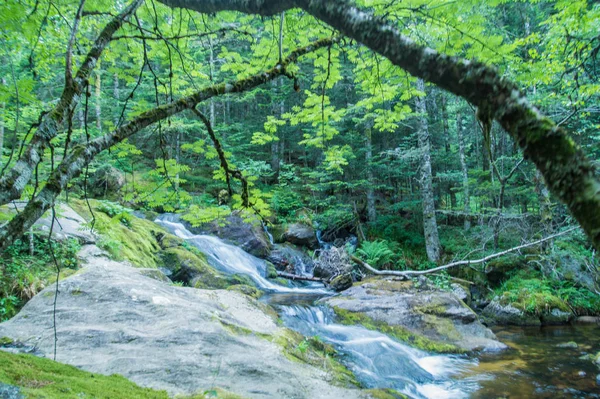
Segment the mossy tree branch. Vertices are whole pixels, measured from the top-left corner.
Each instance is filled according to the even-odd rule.
[[[119,14],[110,21],[99,34],[74,77],[71,77],[71,46],[75,39],[76,31],[81,14],[81,6],[77,13],[76,20],[66,54],[66,82],[58,104],[49,112],[42,116],[37,130],[16,163],[5,175],[0,178],[0,206],[12,200],[20,198],[23,191],[33,175],[36,167],[40,161],[42,156],[50,141],[61,132],[63,123],[79,102],[82,95],[87,86],[89,78],[104,50],[110,42],[115,32],[119,30],[124,23],[139,7],[144,0],[134,0]]]
[[[152,109],[141,114],[129,122],[110,133],[92,140],[75,145],[71,151],[55,169],[49,177],[43,189],[28,203],[26,207],[7,224],[0,229],[0,251],[4,250],[15,240],[21,237],[46,211],[52,207],[59,194],[66,188],[69,181],[78,176],[97,155],[152,124],[165,119],[182,111],[195,108],[197,104],[210,98],[225,94],[246,92],[282,75],[294,78],[286,69],[288,65],[297,61],[299,57],[306,54],[338,42],[339,38],[324,38],[295,50],[281,62],[271,69],[236,81],[209,86],[178,100]]]
[[[174,7],[182,7],[206,13],[229,10],[266,15],[273,15],[293,7],[298,7],[387,58],[393,63],[411,74],[465,99],[478,108],[478,116],[487,120],[497,120],[522,149],[525,157],[533,162],[541,173],[550,191],[565,203],[593,243],[596,249],[600,251],[600,181],[595,175],[597,170],[581,149],[571,138],[568,132],[540,113],[538,109],[529,103],[526,97],[515,83],[501,76],[497,69],[483,63],[446,55],[424,46],[401,34],[393,24],[368,12],[358,9],[348,0],[329,1],[319,0],[158,0],[165,4]]]

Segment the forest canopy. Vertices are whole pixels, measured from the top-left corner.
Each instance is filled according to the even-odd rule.
[[[458,217],[467,225],[475,214],[490,217],[495,248],[510,218],[526,218],[531,212],[539,215],[545,234],[551,234],[571,214],[581,225],[595,247],[600,248],[600,188],[593,159],[597,158],[598,108],[597,58],[600,47],[598,6],[587,2],[435,1],[224,1],[179,0],[114,2],[8,0],[3,4],[0,103],[0,148],[1,152],[0,205],[24,199],[28,206],[0,228],[0,248],[5,249],[26,232],[63,195],[86,196],[109,180],[90,181],[90,177],[117,169],[126,176],[122,200],[138,208],[167,211],[186,210],[189,221],[202,222],[241,208],[266,220],[274,210],[280,218],[305,208],[327,216],[322,223],[342,225],[345,219],[385,225],[393,215],[412,215],[411,223],[422,225],[428,260],[438,263],[442,254],[437,231],[437,216]],[[550,193],[568,209],[555,204]]]

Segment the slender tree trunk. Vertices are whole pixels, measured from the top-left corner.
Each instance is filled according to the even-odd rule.
[[[470,198],[468,178],[468,172],[466,160],[465,155],[465,140],[464,136],[462,115],[459,113],[457,116],[457,133],[459,145],[459,156],[461,167],[462,176],[463,196],[463,209],[465,213],[464,228],[465,230],[469,230],[471,226],[470,217]]]
[[[5,123],[4,121],[5,115],[5,104],[4,102],[0,102],[0,168],[4,167],[3,166],[3,158],[2,158],[4,146]],[[2,78],[0,81],[3,87],[6,83],[5,78]]]
[[[95,103],[96,119],[96,126],[101,133],[102,129],[101,108],[101,74],[99,70],[96,72],[95,91],[95,97],[96,105]]]
[[[211,82],[214,82],[214,49],[213,42],[210,36],[208,36],[209,44],[209,58],[210,78]],[[215,106],[215,100],[211,97],[209,101],[210,108],[209,119],[212,126],[214,127],[216,123]]]
[[[117,73],[115,72],[113,76],[113,86],[114,106],[115,110],[114,117],[114,122],[115,126],[118,126],[119,120],[119,97],[120,93],[119,86],[119,78]]]
[[[416,106],[417,112],[421,114],[419,118],[418,127],[418,142],[422,153],[420,167],[421,176],[420,180],[423,211],[423,219],[424,231],[427,255],[430,261],[437,262],[440,260],[440,246],[435,210],[432,179],[431,157],[429,132],[427,118],[427,110],[425,98],[419,96],[416,100]],[[417,79],[417,89],[422,92],[426,92],[423,79]]]
[[[540,172],[536,170],[535,179],[535,187],[538,198],[539,204],[540,213],[541,221],[546,235],[553,234],[552,218],[553,219],[551,207],[551,203],[549,191],[544,183],[543,178]]]
[[[367,210],[368,220],[373,223],[376,219],[376,208],[375,193],[374,186],[375,182],[372,165],[372,123],[370,120],[367,124],[365,134],[366,132],[366,157],[367,179],[368,183],[367,192]]]

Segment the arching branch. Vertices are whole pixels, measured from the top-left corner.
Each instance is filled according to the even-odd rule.
[[[531,160],[541,172],[550,191],[565,203],[593,243],[596,249],[600,250],[600,181],[595,175],[597,170],[578,145],[571,139],[566,131],[544,116],[531,104],[515,83],[505,78],[494,68],[483,63],[446,55],[418,44],[411,39],[401,34],[394,24],[357,8],[348,0],[329,1],[322,0],[158,0],[169,6],[183,7],[201,12],[212,12],[231,10],[269,15],[294,7],[298,7],[387,58],[395,65],[420,78],[465,99],[479,108],[487,111],[489,118],[498,121],[523,151],[525,157]]]

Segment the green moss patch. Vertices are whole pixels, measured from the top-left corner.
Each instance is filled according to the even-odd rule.
[[[361,385],[352,372],[348,369],[337,359],[337,352],[332,346],[323,342],[317,337],[305,337],[295,331],[288,329],[282,329],[282,332],[274,336],[273,340],[283,348],[284,355],[291,361],[305,363],[321,369],[327,372],[328,382],[341,387],[360,387]]]
[[[339,322],[346,325],[354,325],[359,324],[368,329],[379,331],[396,339],[415,347],[429,352],[444,353],[462,353],[465,351],[455,345],[437,342],[425,337],[416,334],[401,326],[390,325],[384,322],[375,320],[363,313],[350,311],[337,307],[333,307]]]
[[[374,399],[408,399],[407,396],[395,390],[391,389],[370,389],[364,391]]]

